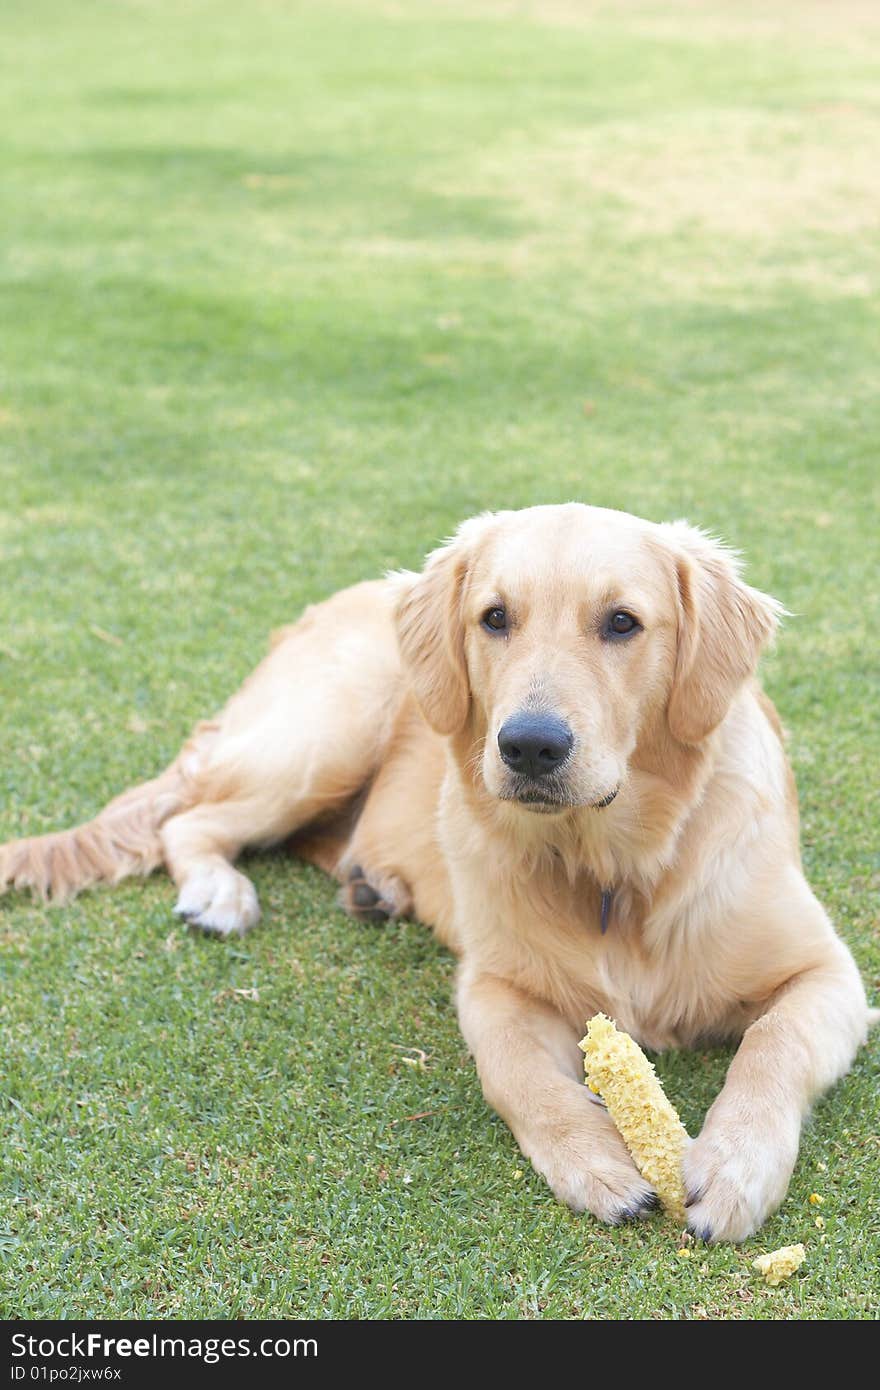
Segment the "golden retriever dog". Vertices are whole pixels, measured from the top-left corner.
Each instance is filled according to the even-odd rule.
[[[584,1087],[578,1041],[588,1018],[601,1009],[650,1050],[739,1040],[724,1086],[685,1156],[690,1227],[705,1240],[742,1241],[781,1203],[796,1161],[802,1118],[813,1099],[847,1071],[873,1020],[857,968],[801,872],[796,792],[775,710],[755,681],[756,666],[782,611],[775,601],[745,584],[729,551],[686,523],[654,524],[620,512],[570,504],[479,516],[428,558],[422,574],[400,573],[339,592],[275,636],[270,653],[218,717],[199,726],[174,763],[156,780],[127,792],[79,829],[9,844],[0,851],[0,886],[31,887],[48,899],[165,864],[179,889],[176,912],[204,930],[225,934],[250,929],[260,917],[255,887],[232,864],[244,847],[284,843],[339,878],[347,908],[359,917],[414,915],[459,956],[457,1010],[487,1098],[561,1202],[611,1223],[637,1215],[655,1201],[605,1111]]]

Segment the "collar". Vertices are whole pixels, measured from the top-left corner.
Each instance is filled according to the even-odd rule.
[[[613,898],[613,889],[604,889],[601,896],[600,925],[601,934],[604,935],[607,931],[609,924]]]

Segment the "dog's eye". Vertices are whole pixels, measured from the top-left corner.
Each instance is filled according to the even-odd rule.
[[[612,638],[630,636],[640,629],[640,624],[631,614],[623,610],[617,610],[606,620],[605,635]]]
[[[489,609],[485,612],[481,620],[483,627],[493,632],[502,632],[507,630],[507,614],[503,607],[497,606]]]

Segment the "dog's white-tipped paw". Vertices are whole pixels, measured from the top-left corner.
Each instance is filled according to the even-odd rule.
[[[656,1194],[640,1174],[606,1112],[589,1105],[585,1095],[567,1117],[560,1116],[548,1131],[519,1136],[521,1148],[538,1172],[544,1176],[556,1197],[577,1213],[588,1211],[601,1220],[612,1225],[641,1216],[658,1206]]]
[[[588,1167],[581,1158],[580,1164],[554,1170],[538,1168],[546,1177],[555,1196],[575,1213],[589,1212],[604,1223],[615,1225],[644,1216],[657,1208],[658,1200],[652,1188],[639,1174],[634,1165],[609,1161],[607,1156],[590,1156]]]
[[[738,1132],[733,1126],[718,1125],[709,1127],[689,1145],[684,1160],[684,1175],[688,1201],[688,1228],[704,1241],[739,1243],[753,1235],[784,1199],[797,1153],[797,1134],[760,1135],[748,1127]]]
[[[195,872],[182,886],[174,911],[191,925],[220,935],[243,934],[259,921],[260,909],[256,891],[251,881],[227,864]]]

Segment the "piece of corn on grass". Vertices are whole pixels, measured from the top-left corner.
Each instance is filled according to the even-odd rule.
[[[759,1256],[752,1263],[754,1268],[763,1275],[768,1284],[776,1288],[782,1280],[791,1276],[802,1265],[806,1254],[804,1244],[798,1244],[779,1248],[775,1251]]]
[[[682,1162],[688,1135],[677,1113],[663,1091],[653,1066],[633,1039],[603,1014],[597,1014],[588,1022],[586,1035],[579,1044],[585,1055],[586,1083],[604,1102],[640,1172],[651,1185],[665,1210],[677,1220],[683,1222],[686,1216]]]

